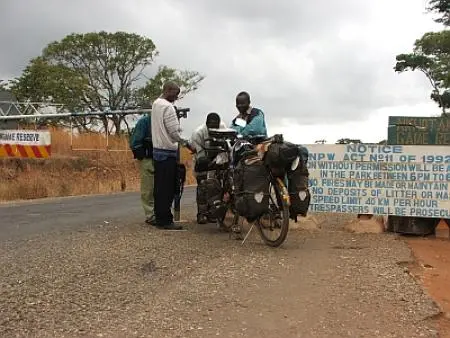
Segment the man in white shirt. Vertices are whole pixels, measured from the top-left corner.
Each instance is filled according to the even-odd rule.
[[[206,156],[205,147],[205,142],[209,137],[208,129],[227,129],[226,125],[221,121],[220,116],[216,113],[212,112],[207,115],[206,122],[198,127],[193,133],[189,142],[190,146],[195,152],[193,159],[193,165],[197,183],[197,192],[196,196],[197,208],[197,224],[204,224],[215,221],[208,214],[207,196],[204,191],[201,190],[201,182],[207,178],[207,171],[206,169],[210,161]]]
[[[181,132],[179,120],[173,103],[177,100],[180,92],[180,88],[175,82],[166,82],[163,87],[163,92],[159,98],[154,101],[152,106],[151,123],[153,150],[153,157],[155,170],[154,181],[154,206],[155,222],[153,223],[156,227],[168,230],[181,230],[182,227],[174,224],[171,209],[175,194],[177,174],[177,166],[178,144],[180,142],[185,143],[181,136]]]

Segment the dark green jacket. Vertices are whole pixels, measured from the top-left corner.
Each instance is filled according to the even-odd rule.
[[[137,122],[131,136],[130,143],[130,147],[136,159],[141,160],[144,158],[153,158],[153,147],[151,133],[151,118],[149,114],[144,114]]]

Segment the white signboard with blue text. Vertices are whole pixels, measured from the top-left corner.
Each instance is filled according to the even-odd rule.
[[[316,144],[306,146],[310,154],[308,164],[310,175],[309,185],[312,197],[309,212],[332,212],[362,214],[389,215],[440,218],[450,218],[450,146],[413,146],[391,145],[369,145],[363,144],[337,145]]]

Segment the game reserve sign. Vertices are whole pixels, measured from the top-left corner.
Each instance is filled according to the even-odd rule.
[[[450,218],[450,192],[449,188],[450,178],[450,146],[418,146],[353,144],[349,145],[324,145],[316,144],[306,146],[310,153],[308,165],[310,173],[310,187],[312,196],[310,212],[332,212],[423,217],[438,218]]]
[[[0,130],[0,158],[8,157],[17,158],[46,158],[50,157],[51,151],[51,137],[50,132],[46,131],[22,130]]]
[[[388,137],[388,144],[419,145],[450,145],[450,118],[446,116],[436,117],[419,117],[397,116],[389,116]]]

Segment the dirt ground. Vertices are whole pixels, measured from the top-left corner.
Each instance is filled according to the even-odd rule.
[[[448,236],[449,230],[446,224],[442,222],[438,227],[437,232],[438,238],[408,238],[407,242],[413,252],[416,259],[416,263],[410,269],[415,276],[423,285],[428,293],[439,305],[441,312],[436,318],[440,331],[440,337],[446,338],[450,338],[450,242]]]
[[[439,337],[433,319],[440,311],[403,264],[412,262],[411,252],[404,241],[393,235],[360,235],[343,232],[340,219],[329,217],[324,219],[319,231],[292,230],[284,246],[275,250],[264,246],[255,232],[244,245],[225,234],[217,233],[213,226],[196,226],[186,224],[188,231],[166,232],[136,224],[110,224],[100,227],[89,227],[81,231],[54,233],[21,240],[0,243],[0,337],[269,337]]]

